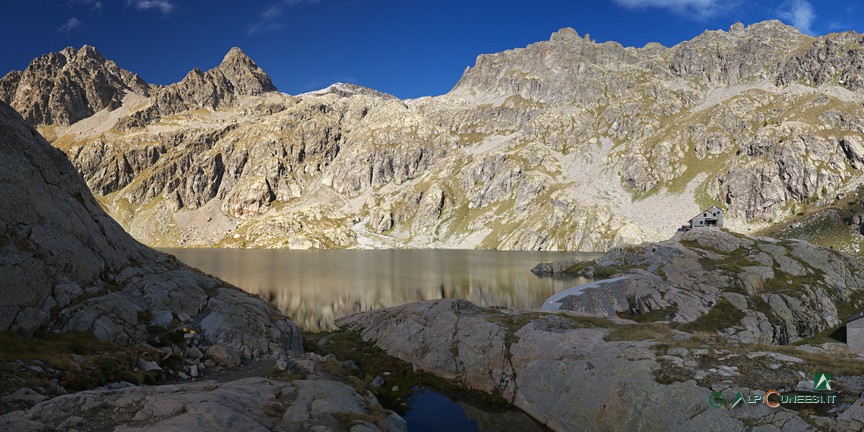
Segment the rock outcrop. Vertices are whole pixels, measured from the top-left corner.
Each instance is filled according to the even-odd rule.
[[[693,230],[668,241],[616,248],[589,265],[579,264],[571,272],[595,278],[599,275],[616,277],[605,282],[601,280],[561,300],[561,309],[608,317],[630,317],[643,321],[648,317],[680,324],[685,328],[719,331],[731,340],[743,343],[789,344],[837,327],[864,305],[864,264],[851,256],[800,241],[783,241],[767,238],[749,238],[716,230]]]
[[[692,335],[649,324],[626,324],[615,319],[609,321],[563,313],[517,312],[499,308],[481,308],[463,300],[442,300],[412,304],[354,315],[338,321],[344,331],[355,332],[393,356],[414,364],[416,368],[456,381],[471,388],[502,396],[553,430],[673,430],[742,429],[755,426],[765,430],[817,430],[811,423],[828,430],[860,429],[861,402],[856,376],[833,375],[837,383],[850,386],[847,398],[854,402],[840,404],[828,415],[811,415],[806,422],[797,412],[787,408],[771,409],[763,404],[734,408],[709,406],[712,391],[721,392],[729,403],[738,390],[746,394],[765,385],[788,393],[802,377],[797,373],[811,363],[793,355],[770,352],[751,352],[748,347],[730,348],[692,339]],[[799,355],[812,359],[847,358],[859,365],[861,361],[843,349],[827,346],[802,348]]]
[[[864,133],[859,51],[861,36],[851,32],[811,38],[775,20],[706,33],[669,48],[654,44],[632,49],[613,42],[597,43],[571,29],[561,29],[548,40],[496,54],[481,55],[448,94],[404,101],[358,85],[340,84],[294,97],[276,92],[266,74],[238,49],[233,49],[219,66],[207,72],[192,71],[180,82],[158,90],[131,90],[125,102],[69,127],[42,127],[42,131],[70,158],[115,218],[140,241],[159,246],[280,247],[443,247],[601,251],[620,244],[662,240],[701,209],[715,203],[726,210],[728,227],[743,233],[772,224],[788,216],[826,207],[860,184]],[[0,96],[24,87],[25,77],[12,72],[0,84]]]
[[[134,92],[147,96],[154,89],[137,75],[119,67],[112,61],[107,60],[92,46],[85,45],[79,50],[69,47],[57,53],[49,53],[33,60],[23,72],[13,71],[0,79],[0,99],[14,106],[30,125],[69,125],[88,117],[103,109],[115,109],[120,107],[127,92]]]

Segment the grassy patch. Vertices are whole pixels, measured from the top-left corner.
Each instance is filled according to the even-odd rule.
[[[0,363],[7,365],[0,372],[0,392],[7,392],[26,384],[30,379],[39,380],[38,376],[20,376],[15,367],[7,367],[17,361],[39,363],[59,371],[61,375],[60,385],[71,391],[88,389],[111,382],[124,381],[140,384],[144,383],[153,384],[160,379],[161,374],[157,372],[145,373],[141,371],[135,371],[137,360],[150,354],[138,351],[132,348],[122,347],[112,343],[99,340],[89,333],[79,332],[39,335],[35,337],[27,337],[11,333],[0,333]],[[25,383],[15,383],[8,374],[24,379]]]
[[[775,313],[768,303],[760,296],[748,296],[748,307],[752,310],[763,313],[772,323],[778,319]]]
[[[615,325],[609,328],[609,333],[605,339],[607,341],[642,341],[649,340],[664,341],[671,340],[673,332],[668,325],[660,323],[649,324]]]
[[[801,345],[817,345],[827,343],[847,343],[847,329],[845,325],[841,325],[841,326],[830,328],[810,337],[794,342],[792,345],[796,346]]]
[[[680,329],[687,332],[701,331],[710,332],[716,331],[720,332],[739,323],[745,317],[745,313],[740,310],[733,305],[725,298],[721,298],[717,304],[709,311],[692,322],[681,325]]]

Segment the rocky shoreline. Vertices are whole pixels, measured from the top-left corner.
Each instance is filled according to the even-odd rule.
[[[477,306],[464,300],[428,301],[359,314],[336,321],[341,329],[424,371],[503,398],[553,430],[579,430],[589,425],[594,430],[745,430],[861,430],[864,411],[864,355],[842,343],[843,321],[862,305],[864,265],[848,255],[797,241],[745,237],[718,230],[693,231],[666,241],[616,248],[592,262],[564,262],[535,266],[535,273],[594,277],[595,282],[561,299],[561,311],[523,311]],[[817,405],[790,403],[777,408],[761,404],[731,405],[739,392],[754,400],[772,390],[787,398],[800,395],[834,401]],[[833,374],[833,389],[829,392],[815,390],[814,374],[822,371]]]

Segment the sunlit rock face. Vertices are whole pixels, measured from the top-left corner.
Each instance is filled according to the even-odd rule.
[[[119,77],[109,92],[119,103],[89,103],[90,111],[74,109],[58,95],[50,105],[40,103],[28,80],[52,54],[38,59],[22,73],[12,72],[0,81],[0,97],[10,101],[59,148],[68,155],[110,214],[138,239],[150,245],[284,248],[441,247],[596,251],[627,243],[668,238],[677,226],[713,203],[725,209],[729,228],[739,231],[763,227],[802,211],[823,208],[857,185],[864,159],[864,111],[861,90],[861,36],[853,32],[813,38],[775,20],[703,34],[669,48],[652,43],[640,48],[595,42],[571,29],[556,31],[549,40],[505,52],[481,55],[446,95],[405,100],[351,84],[335,84],[323,90],[295,96],[278,93],[266,73],[238,49],[232,49],[220,65],[208,71],[192,70],[181,82],[160,88]],[[76,88],[53,78],[51,92],[61,95]],[[92,70],[110,69],[111,62],[88,59]],[[55,110],[85,113],[55,122]]]

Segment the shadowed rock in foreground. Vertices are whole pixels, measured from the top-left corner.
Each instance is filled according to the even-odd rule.
[[[0,332],[22,333],[26,340],[35,333],[60,338],[67,332],[90,334],[115,345],[158,354],[162,361],[176,361],[194,377],[205,368],[202,356],[226,368],[245,360],[270,357],[279,369],[307,378],[286,383],[256,378],[222,384],[208,382],[162,386],[90,391],[70,394],[43,401],[28,409],[0,416],[0,430],[239,430],[310,430],[316,427],[342,431],[362,424],[369,430],[405,430],[405,423],[392,412],[384,410],[371,395],[361,395],[351,386],[321,378],[320,356],[302,353],[300,330],[289,318],[263,300],[183,265],[174,258],[152,250],[134,241],[101,208],[69,161],[23,121],[11,107],[0,102],[0,227]],[[1,399],[1,403],[24,401],[26,407],[46,397],[24,388]],[[172,338],[171,334],[191,337],[195,344],[154,346],[148,344]],[[137,370],[163,371],[158,364],[140,358]],[[81,370],[84,357],[71,355],[67,363]],[[121,367],[118,359],[107,358],[104,367]],[[37,370],[60,368],[56,364],[41,362]],[[198,330],[181,335],[179,327]],[[188,379],[178,372],[174,379]]]
[[[263,301],[189,268],[170,257],[143,246],[126,234],[101,208],[67,158],[21,121],[21,117],[5,103],[0,108],[0,193],[4,198],[0,206],[0,277],[4,284],[0,307],[0,331],[32,332],[36,330],[91,332],[100,339],[130,346],[145,340],[149,316],[169,312],[168,322],[175,320],[196,324],[204,330],[203,337],[211,344],[225,345],[250,357],[273,353],[301,350],[300,332],[294,323]]]
[[[257,378],[248,378],[227,383],[204,382],[191,384],[90,391],[59,397],[38,405],[19,418],[0,417],[0,427],[18,431],[32,431],[100,428],[105,430],[144,431],[157,431],[270,430],[347,430],[346,425],[354,421],[368,427],[362,430],[380,430],[374,425],[361,420],[377,417],[387,430],[405,430],[405,422],[395,414],[386,414],[375,401],[365,398],[343,383],[326,380],[302,380],[283,382]],[[111,415],[104,415],[105,409],[110,410]]]

